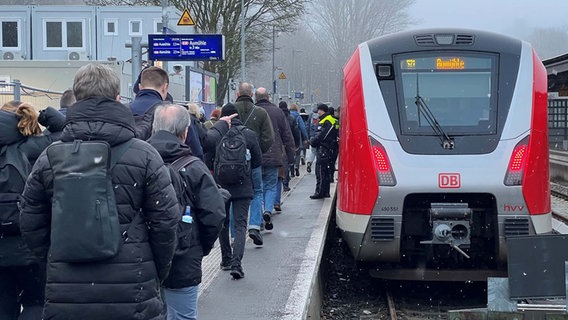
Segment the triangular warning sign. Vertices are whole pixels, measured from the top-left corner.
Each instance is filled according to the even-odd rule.
[[[177,24],[179,26],[193,26],[195,25],[195,21],[194,20],[191,16],[189,10],[186,8],[185,8]]]
[[[279,76],[279,79],[282,80],[287,79],[285,74],[282,72],[281,73]]]

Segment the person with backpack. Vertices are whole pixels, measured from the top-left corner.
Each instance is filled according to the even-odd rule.
[[[224,223],[219,240],[222,254],[221,269],[230,271],[231,276],[235,279],[240,279],[244,277],[244,272],[242,266],[246,237],[248,212],[254,194],[252,172],[256,168],[261,167],[262,156],[258,138],[255,132],[242,124],[237,109],[233,104],[229,103],[222,108],[221,116],[231,118],[231,122],[219,121],[207,132],[206,143],[210,149],[215,149],[214,164],[214,177],[219,184],[230,192],[231,196],[225,207],[227,218]],[[234,230],[234,241],[231,247],[229,232],[230,219],[229,219],[231,207]],[[251,236],[256,245],[262,245],[262,238]],[[260,236],[258,229],[256,234]]]
[[[48,107],[38,115],[32,105],[18,101],[11,101],[2,106],[0,113],[0,126],[2,130],[0,137],[0,319],[12,320],[21,319],[41,319],[44,300],[45,274],[45,263],[36,257],[26,245],[21,235],[19,225],[19,211],[18,204],[20,195],[23,191],[26,180],[35,160],[43,150],[52,142],[57,140],[64,125],[65,117],[54,108]],[[53,132],[48,135],[42,135],[39,124],[49,128]]]
[[[262,153],[267,152],[274,142],[274,132],[270,117],[264,109],[256,107],[253,100],[253,85],[247,82],[243,82],[238,85],[237,98],[234,105],[237,109],[240,118],[243,124],[255,132],[257,136]],[[262,167],[252,168],[252,174],[254,194],[250,207],[249,230],[249,236],[256,245],[263,245],[263,240],[260,231],[263,220],[263,205],[264,189],[262,175]]]
[[[298,105],[293,102],[290,106],[290,115],[294,118],[296,127],[298,128],[300,138],[297,144],[297,151],[295,156],[294,167],[294,172],[295,176],[299,176],[299,170],[300,162],[302,158],[302,155],[305,151],[304,145],[308,142],[308,136],[305,124],[300,114],[298,109]]]
[[[160,284],[167,278],[177,242],[177,230],[179,218],[179,206],[168,170],[157,151],[148,143],[135,138],[134,119],[129,109],[119,102],[120,79],[109,66],[92,63],[81,67],[75,75],[73,89],[78,102],[68,109],[65,127],[59,143],[52,144],[40,155],[27,180],[21,203],[20,229],[27,246],[43,261],[47,261],[47,278],[43,319],[163,319],[164,306],[160,294]],[[83,168],[88,162],[95,171]],[[79,244],[84,247],[79,250],[72,248]],[[97,242],[84,240],[98,237]]]
[[[153,134],[148,141],[160,154],[165,163],[169,166],[173,184],[180,204],[178,235],[178,245],[172,263],[170,273],[163,283],[164,291],[164,299],[167,306],[167,319],[197,319],[198,313],[197,307],[199,286],[202,279],[202,258],[210,253],[225,221],[225,209],[224,200],[214,179],[206,165],[199,159],[193,156],[188,146],[184,144],[190,120],[190,115],[184,107],[172,104],[157,107],[154,115]],[[187,214],[191,215],[191,235],[182,237],[183,228],[187,222],[182,221],[182,215]]]

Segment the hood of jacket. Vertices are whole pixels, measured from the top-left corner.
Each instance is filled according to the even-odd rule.
[[[112,146],[116,145],[135,137],[135,126],[133,116],[129,108],[117,101],[104,97],[92,97],[78,102],[67,110],[66,124],[61,137],[62,141],[67,142],[75,140],[102,140],[106,141]]]
[[[164,130],[160,130],[152,135],[147,141],[150,144],[156,149],[161,156],[165,163],[171,163],[173,162],[182,156],[188,155],[192,155],[190,148],[186,145],[181,142],[178,137],[173,134],[169,132]]]
[[[0,132],[3,134],[0,134],[0,146],[13,144],[14,143],[24,140],[25,138],[20,132],[17,126],[19,121],[15,113],[3,110],[0,110]]]

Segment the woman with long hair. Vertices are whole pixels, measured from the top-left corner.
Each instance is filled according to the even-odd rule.
[[[38,114],[31,104],[16,101],[11,101],[4,104],[0,109],[0,319],[41,319],[44,301],[45,273],[45,261],[40,261],[31,251],[24,242],[21,236],[19,228],[19,213],[18,202],[19,196],[23,191],[27,177],[35,161],[44,149],[52,142],[57,140],[64,125],[65,119],[58,111],[50,107]],[[40,123],[50,130],[51,134],[43,135]]]

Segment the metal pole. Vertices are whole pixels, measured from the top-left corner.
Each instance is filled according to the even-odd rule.
[[[13,82],[14,86],[13,88],[13,92],[14,100],[16,101],[20,101],[21,99],[21,84],[20,80],[16,79],[14,79]]]
[[[162,12],[162,34],[167,34],[168,24],[168,19],[167,8],[169,5],[169,0],[161,0]],[[166,61],[162,61],[162,67],[169,75],[168,66],[168,62]]]
[[[275,31],[275,27],[273,24],[272,29],[273,36],[272,51],[272,75],[273,93],[273,97],[276,97],[277,92],[277,88],[275,76]]]
[[[139,74],[141,70],[141,51],[142,53],[141,37],[132,37],[131,57],[132,69],[131,82],[133,86],[135,84]]]
[[[246,77],[245,64],[245,24],[244,26],[245,21],[244,0],[241,0],[241,79],[242,77],[241,82],[245,81]]]

